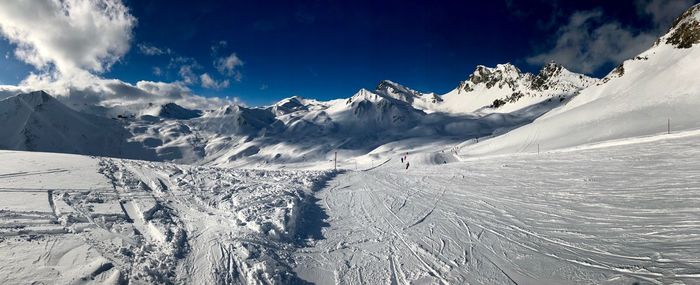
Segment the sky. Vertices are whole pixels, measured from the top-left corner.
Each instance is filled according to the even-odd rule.
[[[239,102],[249,105],[266,105],[293,95],[324,100],[348,97],[361,88],[373,88],[380,80],[388,79],[423,92],[447,93],[470,75],[477,65],[493,66],[510,61],[524,71],[537,72],[543,64],[553,60],[574,71],[602,78],[616,65],[646,49],[668,29],[673,19],[697,1],[689,0],[572,1],[516,0],[472,1],[362,1],[206,1],[122,0],[9,0],[0,3],[0,83],[6,90],[42,88],[88,100],[92,96],[104,101],[128,98],[190,99],[195,95],[208,104]]]

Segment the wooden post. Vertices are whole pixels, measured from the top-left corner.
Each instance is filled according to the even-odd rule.
[[[334,170],[337,171],[337,150],[334,155]]]

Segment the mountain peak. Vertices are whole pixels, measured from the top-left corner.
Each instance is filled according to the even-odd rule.
[[[672,45],[678,48],[690,48],[695,44],[700,42],[700,4],[696,4],[687,10],[674,21],[668,33],[657,42],[657,45],[665,37],[665,43]]]
[[[522,76],[522,72],[515,66],[509,63],[499,64],[493,68],[482,65],[478,65],[467,81],[461,82],[459,89],[468,92],[472,91],[475,85],[484,84],[487,89],[494,87],[502,88],[506,86],[513,88],[517,80]]]
[[[302,110],[308,110],[305,100],[302,97],[294,95],[296,96],[289,97],[281,100],[273,105],[271,109],[275,114],[280,115],[288,114],[294,112]]]
[[[550,62],[543,66],[538,75],[538,76],[542,76],[547,77],[555,76],[560,73],[561,73],[562,70],[566,70],[563,66],[553,61],[550,61]]]
[[[42,90],[34,91],[26,93],[22,93],[10,98],[15,98],[25,104],[31,107],[31,108],[35,108],[43,104],[57,100],[46,92]]]
[[[383,80],[376,86],[375,90],[378,91],[396,91],[404,93],[407,93],[412,94],[417,92],[400,84],[389,80]]]
[[[401,85],[397,83],[390,80],[383,80],[379,82],[379,83],[375,89],[380,89],[388,87],[396,86],[400,86]]]
[[[198,117],[200,117],[202,113],[198,110],[193,110],[185,108],[177,104],[170,102],[172,103],[167,103],[161,106],[158,111],[157,116],[164,118],[177,119],[186,120]]]

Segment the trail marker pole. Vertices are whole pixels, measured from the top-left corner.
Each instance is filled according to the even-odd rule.
[[[337,171],[337,150],[334,155],[334,170]]]

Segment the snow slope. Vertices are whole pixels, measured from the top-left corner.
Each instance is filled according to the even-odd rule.
[[[671,131],[688,130],[700,128],[700,85],[697,79],[700,72],[700,47],[696,44],[684,42],[674,43],[675,35],[690,30],[692,34],[700,40],[700,6],[696,5],[678,19],[674,27],[652,47],[635,58],[626,61],[607,76],[601,83],[583,90],[563,107],[554,110],[539,118],[535,122],[488,141],[464,149],[463,153],[468,156],[491,154],[522,152],[535,152],[538,144],[542,150],[555,149],[602,141],[663,133],[668,131],[669,123]],[[693,32],[688,26],[698,29]]]
[[[310,193],[321,185],[330,173],[324,172],[261,171],[224,169],[48,153],[0,151],[0,236],[0,284],[40,284],[47,283],[70,284],[193,284],[286,284],[298,280],[286,263],[296,243],[306,238],[309,230],[319,226],[316,221],[305,218],[306,213],[314,209]]]
[[[323,229],[323,239],[315,240],[311,248],[300,250],[294,257],[294,270],[300,278],[319,284],[698,284],[700,280],[700,249],[696,246],[700,232],[700,212],[697,207],[700,191],[697,178],[700,174],[700,137],[696,134],[685,136],[662,136],[653,141],[538,155],[526,154],[436,165],[422,158],[446,155],[441,153],[408,154],[411,166],[408,170],[395,158],[377,168],[367,171],[353,171],[338,176],[329,183],[330,187],[318,192],[319,204],[328,218],[328,227]]]
[[[67,153],[98,155],[145,159],[154,159],[154,155],[139,145],[128,141],[131,135],[122,125],[109,119],[86,114],[74,111],[43,91],[37,91],[8,98],[0,101],[0,149],[44,151]]]
[[[700,234],[700,214],[695,204],[700,197],[699,132],[693,132],[566,151],[443,162],[437,161],[454,155],[427,150],[407,155],[412,166],[407,170],[395,157],[366,170],[345,171],[332,178],[328,172],[246,170],[32,152],[0,151],[0,193],[0,283],[86,283],[115,284],[131,283],[282,284],[310,282],[321,284],[394,283],[467,284],[697,284],[700,280],[697,239]]]

